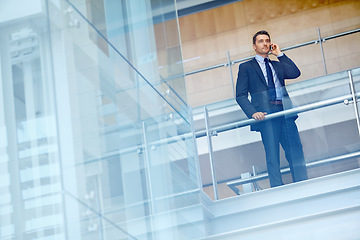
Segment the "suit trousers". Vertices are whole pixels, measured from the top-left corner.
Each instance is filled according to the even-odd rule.
[[[303,150],[298,130],[295,121],[296,117],[288,117],[284,116],[274,119],[268,120],[260,131],[266,155],[267,168],[271,187],[283,185],[280,169],[280,143],[284,150],[286,158],[288,162],[292,176],[293,182],[296,182],[308,179]],[[275,112],[282,111],[283,109],[282,105],[271,105],[271,112]]]

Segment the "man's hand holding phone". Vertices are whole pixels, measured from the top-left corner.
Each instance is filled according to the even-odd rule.
[[[278,45],[274,43],[273,42],[270,46],[271,52],[273,54],[276,56],[280,55],[281,53],[280,49]]]

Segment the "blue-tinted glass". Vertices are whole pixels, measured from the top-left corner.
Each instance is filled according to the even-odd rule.
[[[1,122],[1,178],[1,239],[17,239],[19,235],[29,239],[115,239],[155,239],[159,236],[181,238],[186,234],[201,236],[203,229],[201,222],[195,224],[202,215],[199,199],[199,174],[196,164],[196,149],[192,132],[189,107],[186,103],[178,28],[173,0],[159,4],[148,1],[76,1],[53,0],[36,2],[19,20],[1,25],[1,103],[3,111]],[[15,15],[20,13],[11,5],[7,10]],[[180,226],[186,222],[189,231],[182,231]],[[159,223],[164,220],[169,223],[165,229]],[[180,209],[191,208],[191,214]],[[164,12],[165,7],[171,11]]]

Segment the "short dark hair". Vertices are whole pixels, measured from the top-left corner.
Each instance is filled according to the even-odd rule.
[[[253,44],[257,43],[256,42],[256,37],[259,35],[267,35],[268,36],[270,41],[271,41],[270,36],[270,35],[267,31],[263,30],[262,30],[258,31],[258,32],[254,34],[253,39]]]

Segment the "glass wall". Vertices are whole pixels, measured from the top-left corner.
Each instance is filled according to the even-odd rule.
[[[186,109],[183,109],[186,101],[185,84],[184,80],[179,31],[178,30],[177,12],[175,10],[175,2],[170,0],[154,1],[107,1],[103,0],[85,1],[81,1],[69,0],[68,3],[77,9],[78,13],[86,19],[90,33],[89,38],[107,55],[111,57],[115,60],[122,57],[141,76],[153,85],[162,95],[166,96],[169,102],[180,111],[183,110],[186,115]],[[109,48],[115,48],[113,53]]]
[[[186,101],[177,19],[174,1],[101,1],[63,0],[35,1],[31,4],[24,0],[18,0],[11,4],[0,3],[1,13],[4,9],[10,14],[1,18],[0,27],[1,78],[0,85],[1,163],[0,177],[1,239],[185,239],[203,236],[205,229],[199,195],[200,183],[195,142],[191,122],[191,112]],[[19,4],[29,11],[19,11]]]
[[[0,36],[0,54],[1,58],[0,79],[0,98],[1,106],[0,110],[1,146],[0,160],[1,168],[0,207],[1,239],[44,239],[51,236],[55,239],[65,238],[64,223],[61,168],[59,151],[58,130],[56,123],[56,107],[54,99],[54,88],[52,78],[52,64],[46,18],[42,17],[43,6],[41,1],[34,1],[30,4],[23,1],[0,2],[1,15]],[[28,12],[18,8],[19,4],[23,4],[23,6]]]

